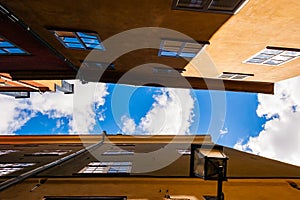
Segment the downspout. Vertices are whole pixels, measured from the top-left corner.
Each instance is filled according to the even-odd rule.
[[[79,155],[98,146],[103,144],[104,142],[105,133],[104,135],[103,133],[103,140],[95,144],[89,146],[74,153],[64,157],[52,162],[45,165],[39,167],[30,171],[24,173],[18,176],[5,181],[0,184],[0,191],[2,191],[7,188],[22,181],[39,173],[45,170],[58,165]]]

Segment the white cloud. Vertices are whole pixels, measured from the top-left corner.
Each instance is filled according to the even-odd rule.
[[[107,89],[105,84],[95,84],[97,83],[82,84],[78,81],[74,81],[75,85],[75,94],[64,94],[59,92],[53,93],[43,93],[45,94],[32,93],[30,99],[16,100],[13,98],[2,95],[0,95],[0,102],[1,100],[0,108],[1,112],[6,113],[0,116],[0,134],[12,134],[21,128],[21,127],[38,113],[40,113],[54,119],[58,119],[62,117],[66,117],[70,120],[69,124],[70,128],[70,133],[80,133],[82,134],[90,132],[96,124],[96,114],[95,109],[99,109],[105,102],[104,97],[108,94]],[[29,113],[24,110],[30,111]],[[57,124],[58,127],[61,124]]]
[[[162,93],[153,97],[155,101],[151,108],[145,116],[140,120],[139,124],[136,125],[133,120],[125,116],[121,117],[123,118],[122,130],[125,134],[127,132],[131,134],[188,134],[190,131],[190,127],[193,123],[194,111],[194,100],[189,90],[183,89],[179,89],[166,88],[162,89]]]
[[[300,82],[300,77],[277,83],[275,89],[275,95],[269,95],[259,94],[258,97],[259,105],[257,109],[257,115],[261,117],[265,116],[268,120],[264,126],[264,130],[260,132],[257,137],[250,137],[248,142],[244,143],[240,141],[233,147],[242,150],[250,150],[256,154],[296,165],[300,165],[300,114],[300,92],[299,88]]]
[[[225,129],[222,129],[219,131],[220,135],[224,135],[228,133],[228,129],[227,128],[223,128]]]
[[[1,112],[0,119],[0,135],[3,134],[12,134],[23,126],[30,118],[34,117],[34,113],[27,113],[23,110],[27,107],[26,103],[24,104],[20,101],[16,101],[11,97],[0,95],[0,108]]]
[[[126,133],[127,134],[132,134],[134,133],[136,129],[136,125],[133,119],[130,118],[124,115],[124,116],[121,117],[122,125],[122,132]]]

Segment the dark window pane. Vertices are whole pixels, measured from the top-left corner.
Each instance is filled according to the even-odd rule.
[[[202,8],[203,6],[203,2],[204,4],[203,0],[178,0],[177,2],[177,6],[180,7],[195,8]]]
[[[208,9],[216,10],[220,10],[233,11],[241,1],[242,0],[213,0],[209,6]]]

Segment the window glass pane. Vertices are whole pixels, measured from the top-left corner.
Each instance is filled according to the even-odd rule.
[[[266,49],[262,52],[265,54],[271,54],[275,55],[279,54],[283,52],[282,50],[278,50],[270,49]]]
[[[0,156],[3,155],[15,152],[17,152],[17,150],[0,150]]]
[[[203,0],[178,0],[177,2],[177,6],[179,7],[183,7],[198,8],[202,8],[203,6]]]
[[[81,32],[77,32],[78,36],[82,38],[82,39],[85,38],[97,39],[97,36],[93,34],[90,34]]]
[[[0,168],[0,176],[3,176],[8,175],[14,172],[21,170],[23,168]]]
[[[6,41],[2,41],[1,43],[0,41],[0,47],[13,47],[15,46],[11,43]]]
[[[188,58],[192,58],[196,56],[196,54],[192,53],[182,53],[178,56]]]
[[[178,149],[177,152],[182,155],[190,155],[191,153],[191,151],[187,149]]]
[[[259,59],[253,59],[255,58],[251,59],[245,62],[250,63],[261,63],[265,60]]]
[[[104,49],[102,45],[92,44],[84,44],[89,48],[102,50]]]
[[[187,42],[184,47],[187,48],[191,48],[201,50],[199,49],[203,48],[204,45],[203,44],[195,43]]]
[[[283,63],[284,61],[275,60],[271,59],[272,60],[269,60],[263,63],[263,64],[272,65],[278,65]]]
[[[65,43],[66,46],[70,48],[83,49],[84,49],[84,46],[82,44],[76,43]]]
[[[33,166],[36,163],[0,163],[0,176],[4,176],[12,173],[23,169],[27,167]]]
[[[131,169],[132,162],[124,161],[116,162],[92,162],[88,164],[89,165],[85,167],[77,173],[93,173],[97,174],[116,173],[130,173]]]
[[[182,53],[192,53],[197,54],[200,50],[201,49],[191,48],[183,48],[182,51]]]
[[[3,48],[4,50],[12,54],[23,54],[26,53],[22,50],[18,48]]]
[[[109,150],[105,152],[104,151],[103,155],[132,155],[135,153],[132,151],[118,150]]]
[[[97,40],[99,39],[82,38],[81,38],[84,43],[95,44],[99,44],[101,43]]]
[[[242,80],[248,77],[247,75],[236,75],[234,76],[230,79],[237,80]]]
[[[177,52],[173,52],[163,51],[160,53],[162,56],[167,56],[176,57],[177,56]]]
[[[175,41],[171,40],[163,40],[162,43],[163,47],[176,47],[180,48],[181,47],[183,42],[174,40]]]
[[[165,46],[164,46],[162,49],[164,51],[174,52],[178,52],[180,49],[180,47]]]
[[[46,150],[42,151],[33,153],[25,154],[27,156],[60,156],[65,154],[69,152],[71,152],[71,150]]]
[[[224,10],[233,11],[236,7],[241,1],[242,0],[212,0],[211,4],[209,5],[208,9],[219,10]]]
[[[61,38],[63,41],[64,42],[76,43],[80,43],[78,39],[79,38],[71,37],[61,37]]]
[[[241,80],[245,79],[250,76],[254,76],[253,75],[243,74],[229,74],[225,73],[220,75],[219,74],[218,78],[225,79]]]
[[[229,79],[235,75],[232,74],[223,74],[221,75],[217,78],[228,79]]]
[[[274,57],[271,59],[283,61],[287,61],[291,59],[293,59],[293,57],[288,56],[284,56],[278,55]]]
[[[54,34],[59,37],[76,37],[76,36],[73,32],[65,31],[54,31]]]
[[[296,51],[285,51],[280,55],[287,56],[292,56],[297,57],[295,56],[300,56],[300,52]]]
[[[256,59],[268,59],[274,56],[275,55],[270,54],[266,54],[262,53],[257,55],[253,58]]]

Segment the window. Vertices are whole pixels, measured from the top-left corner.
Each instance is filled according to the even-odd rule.
[[[156,74],[164,74],[177,75],[178,73],[182,73],[182,72],[187,70],[178,68],[162,67],[153,67],[153,73]]]
[[[218,198],[215,196],[203,196],[204,200],[214,200]]]
[[[255,76],[253,74],[249,74],[237,73],[223,72],[222,74],[217,77],[217,78],[224,79],[240,80],[243,80],[251,76]]]
[[[67,48],[74,49],[91,50],[95,49],[104,51],[105,49],[101,42],[100,38],[99,38],[98,34],[94,33],[82,32],[59,31],[51,31],[62,44]]]
[[[30,92],[0,92],[0,94],[14,97],[17,99],[24,98],[30,98]]]
[[[82,63],[83,64],[88,67],[101,69],[102,70],[113,70],[115,69],[115,65],[112,63],[107,63],[94,61],[90,61],[84,60],[86,61],[81,61]]]
[[[278,66],[286,63],[299,57],[300,55],[300,49],[285,48],[277,47],[266,47],[266,48],[256,54],[245,61],[244,62],[244,63],[251,64],[261,64],[265,65]]]
[[[102,154],[104,155],[133,155],[134,153],[134,151],[130,150],[116,149],[118,150],[107,150],[107,151]]]
[[[39,147],[39,145],[37,144],[17,144],[13,146],[16,147],[32,147],[30,148],[35,147]]]
[[[34,163],[0,163],[0,176],[4,176],[12,173],[23,169],[27,167],[30,167],[36,164]]]
[[[10,153],[17,152],[17,150],[0,150],[0,156],[3,155],[9,154]]]
[[[52,196],[54,197],[48,196],[46,196],[42,199],[45,200],[125,200],[128,198],[124,196],[115,197],[111,196],[101,196],[103,197],[95,196]]]
[[[190,155],[191,154],[190,150],[186,149],[177,149],[177,152],[182,155]]]
[[[73,94],[74,92],[74,84],[71,84],[66,81],[63,80],[61,86],[60,86],[56,84],[55,85],[55,89],[59,91],[64,92],[64,94]]]
[[[29,53],[22,49],[18,47],[18,46],[11,42],[5,39],[4,37],[0,36],[0,55],[28,55]]]
[[[130,173],[131,171],[132,162],[128,162],[127,161],[123,162],[92,162],[88,164],[88,165],[78,172],[80,174],[103,174],[122,173]]]
[[[249,1],[247,0],[174,0],[173,3],[173,8],[175,9],[186,10],[204,12],[215,12],[220,13],[235,14]]]
[[[26,156],[60,156],[65,154],[71,152],[71,150],[43,150],[43,151],[27,154],[24,155]]]
[[[191,58],[195,57],[200,50],[204,47],[206,43],[189,42],[185,41],[169,40],[162,40],[160,45],[160,49],[158,55],[161,56],[178,57],[187,58]]]

